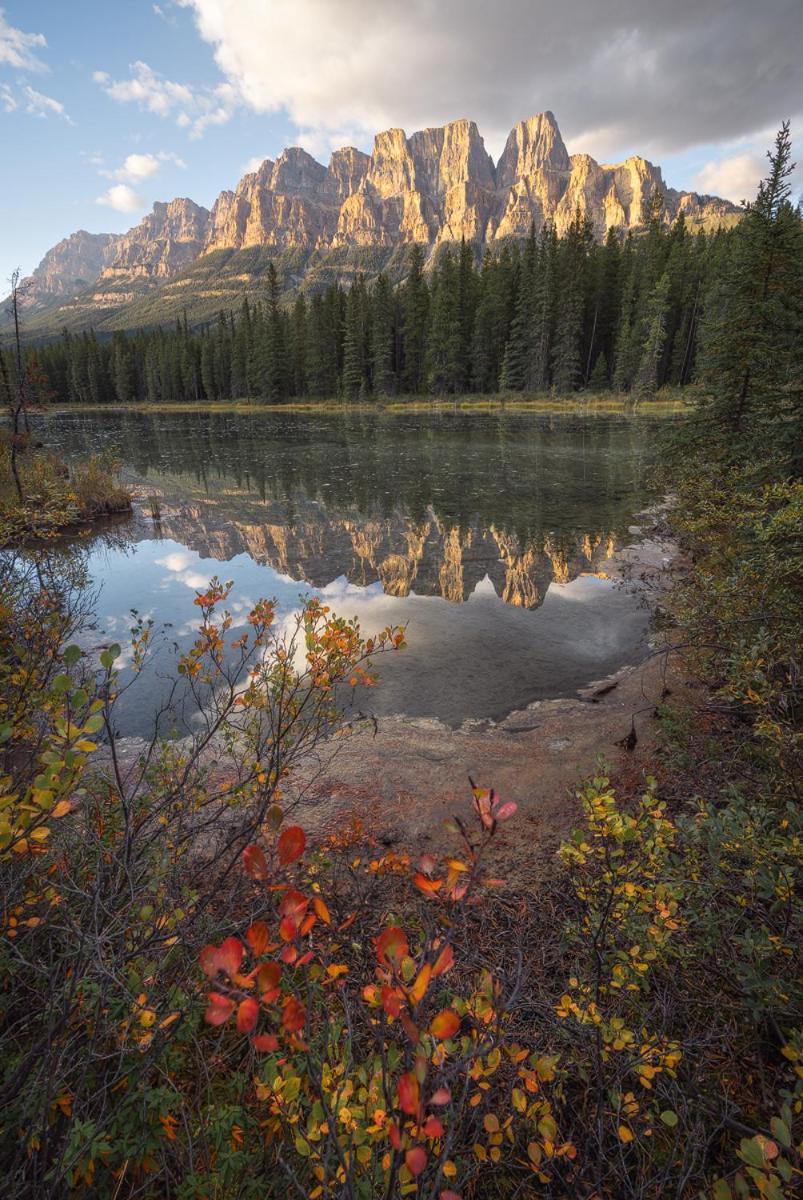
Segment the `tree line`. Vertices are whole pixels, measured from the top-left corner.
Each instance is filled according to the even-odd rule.
[[[521,243],[507,243],[477,264],[471,244],[445,245],[428,271],[422,246],[410,246],[406,280],[396,288],[384,273],[369,283],[359,274],[348,288],[335,283],[309,296],[300,294],[291,305],[282,302],[279,273],[270,265],[264,300],[222,313],[210,326],[194,331],[183,318],[170,328],[116,334],[105,340],[92,333],[69,334],[32,352],[49,390],[62,403],[213,401],[252,397],[275,403],[301,397],[359,399],[381,396],[507,391],[568,393],[579,390],[653,393],[663,385],[684,386],[694,377],[704,303],[722,275],[734,244],[733,231],[691,234],[681,213],[670,227],[663,220],[663,198],[656,193],[645,215],[644,233],[624,236],[612,229],[602,244],[594,239],[590,223],[578,214],[563,238],[548,224]]]

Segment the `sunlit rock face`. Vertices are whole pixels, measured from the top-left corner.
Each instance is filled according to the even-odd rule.
[[[88,309],[125,301],[137,293],[169,281],[204,254],[260,247],[276,251],[316,252],[316,268],[329,265],[334,276],[353,272],[336,257],[345,249],[374,247],[388,255],[401,243],[421,243],[430,259],[439,246],[464,240],[480,248],[510,237],[520,238],[549,222],[563,235],[579,211],[600,239],[612,228],[627,231],[642,227],[646,204],[658,189],[664,196],[664,221],[671,222],[681,211],[692,230],[709,230],[738,221],[741,211],[724,199],[676,191],[665,185],[659,168],[636,155],[619,164],[600,164],[587,154],[569,155],[553,113],[543,112],[516,123],[495,166],[475,122],[465,119],[412,133],[396,128],[377,133],[370,156],[351,146],[335,151],[326,167],[300,147],[291,147],[244,176],[233,190],[221,191],[210,212],[183,198],[155,205],[153,212],[126,234],[113,236],[77,233],[48,252],[33,277],[35,305],[65,300],[98,280],[94,296],[84,293],[82,303]]]
[[[291,524],[278,520],[281,504],[259,503],[260,518],[235,516],[218,499],[163,506],[161,534],[185,544],[203,556],[225,561],[245,552],[256,562],[317,589],[341,577],[361,588],[379,583],[386,595],[402,598],[413,594],[437,596],[454,604],[465,603],[486,580],[504,603],[531,610],[541,606],[550,584],[567,584],[581,575],[601,575],[616,546],[613,534],[597,532],[561,540],[548,536],[522,540],[515,534],[476,522],[466,528],[443,523],[431,509],[426,520],[417,524],[401,513],[371,520],[354,513],[328,513],[318,505],[302,505]]]
[[[131,230],[116,239],[111,259],[101,272],[98,286],[100,291],[106,281],[142,277],[156,281],[167,279],[195,260],[205,244],[210,213],[185,197],[165,203],[154,203],[153,211]]]

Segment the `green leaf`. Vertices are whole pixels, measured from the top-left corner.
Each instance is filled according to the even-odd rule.
[[[787,1125],[779,1117],[773,1117],[770,1123],[770,1128],[775,1139],[786,1148],[790,1148],[792,1143],[791,1133]]]
[[[733,1195],[730,1187],[726,1180],[722,1179],[718,1179],[713,1186],[712,1192],[713,1200],[733,1200]]]
[[[53,691],[57,694],[63,694],[69,689],[71,682],[69,675],[62,673],[55,677],[52,685]]]
[[[83,653],[80,647],[73,643],[65,648],[62,656],[64,663],[68,666],[74,666],[81,658]]]
[[[660,1118],[663,1123],[670,1128],[674,1128],[678,1123],[678,1114],[671,1110],[665,1110],[660,1114]]]

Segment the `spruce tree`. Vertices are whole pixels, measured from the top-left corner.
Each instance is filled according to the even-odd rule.
[[[427,283],[424,277],[424,256],[422,246],[414,242],[409,251],[409,270],[407,278],[402,287],[402,331],[404,388],[413,394],[423,392],[426,376],[426,357],[427,327],[429,312],[429,296]]]
[[[666,338],[666,324],[669,305],[670,279],[669,273],[665,271],[654,287],[648,300],[645,316],[646,333],[641,350],[641,355],[634,386],[635,397],[640,400],[654,397],[659,385],[659,372],[662,352]]]
[[[789,122],[785,122],[777,135],[774,150],[769,153],[770,169],[734,234],[722,274],[706,300],[701,378],[708,418],[727,428],[736,440],[759,436],[770,423],[775,425],[771,436],[780,440],[800,469],[800,437],[803,427],[801,408],[803,369],[803,223],[799,206],[790,203],[791,143]]]

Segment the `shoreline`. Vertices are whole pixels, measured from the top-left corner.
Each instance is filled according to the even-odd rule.
[[[468,396],[448,398],[401,397],[360,402],[354,402],[331,399],[316,401],[292,401],[282,404],[270,404],[245,399],[233,401],[205,401],[194,403],[168,402],[153,404],[142,402],[124,404],[75,404],[59,403],[31,414],[41,417],[55,416],[73,412],[113,413],[117,415],[127,412],[155,412],[330,413],[369,413],[396,414],[410,412],[433,413],[465,412],[526,412],[550,415],[621,415],[633,417],[650,416],[665,417],[682,415],[691,411],[691,404],[680,396],[656,399],[635,404],[628,396],[596,395],[583,399],[580,395],[565,397],[504,395]]]

